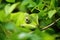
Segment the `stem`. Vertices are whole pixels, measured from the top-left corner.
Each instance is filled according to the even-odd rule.
[[[60,18],[58,18],[58,19],[54,21],[54,22],[47,26],[43,28],[42,29],[42,30],[46,30],[47,29],[53,25],[58,21],[60,20]]]

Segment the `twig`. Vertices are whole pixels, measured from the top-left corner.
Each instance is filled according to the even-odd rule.
[[[60,20],[60,18],[58,18],[58,19],[49,25],[41,29],[43,30],[47,29],[53,25],[58,21]]]

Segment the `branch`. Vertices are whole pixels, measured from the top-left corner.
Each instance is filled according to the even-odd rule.
[[[41,29],[43,30],[47,29],[53,25],[58,21],[60,20],[60,18],[58,18],[58,19],[54,21],[54,22],[47,26]]]

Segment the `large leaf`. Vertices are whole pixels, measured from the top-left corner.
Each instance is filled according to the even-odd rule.
[[[5,7],[5,13],[8,14],[9,14],[9,11],[8,11],[10,7],[10,4],[7,4]]]
[[[16,3],[10,6],[9,11],[10,14],[18,5],[19,3],[20,2]]]
[[[11,4],[7,4],[5,7],[5,12],[6,14],[10,14],[17,6],[19,3],[17,3],[10,5]]]

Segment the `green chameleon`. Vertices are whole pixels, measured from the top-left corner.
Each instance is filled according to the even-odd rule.
[[[35,14],[31,14],[29,15],[28,13],[20,12],[16,12],[18,13],[14,13],[10,15],[10,19],[14,22],[15,22],[16,26],[22,26],[20,27],[24,26],[22,27],[32,28],[36,28],[36,27],[38,24],[38,15],[34,13]]]

